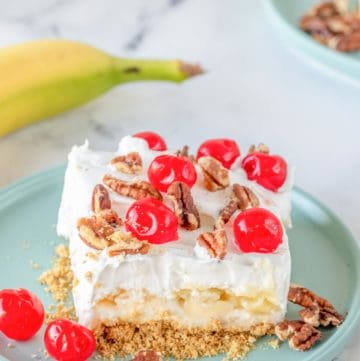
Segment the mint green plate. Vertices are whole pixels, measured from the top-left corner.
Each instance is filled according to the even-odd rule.
[[[292,281],[304,285],[330,300],[342,313],[347,314],[344,324],[338,329],[326,330],[322,341],[310,351],[303,353],[290,350],[286,344],[282,345],[278,351],[268,346],[267,340],[262,341],[260,346],[247,357],[247,361],[262,361],[266,360],[281,361],[329,361],[340,353],[347,340],[352,334],[360,315],[360,289],[359,285],[360,267],[360,252],[357,242],[336,216],[303,191],[296,189],[293,195],[293,215],[294,227],[289,233],[292,258]],[[55,227],[63,183],[64,167],[59,167],[33,176],[15,183],[0,191],[0,289],[22,287],[33,290],[48,305],[51,301],[50,296],[46,294],[36,280],[43,270],[50,266],[55,244],[63,241],[56,236]],[[14,348],[7,347],[9,341],[0,335],[0,354],[10,360],[23,361],[32,360],[31,355],[40,355],[35,360],[45,359],[38,350],[42,347],[41,332],[32,341],[21,343],[14,343]],[[297,307],[290,305],[288,318],[297,318]],[[32,262],[40,264],[41,270],[35,270],[31,267]],[[213,358],[213,361],[222,360],[220,356]]]
[[[360,79],[360,52],[348,53],[341,53],[326,47],[316,42],[307,34],[300,30],[298,26],[299,20],[303,14],[315,4],[326,0],[263,0],[266,12],[270,21],[278,31],[280,37],[286,44],[289,48],[307,62],[318,67],[320,69],[329,71],[334,74],[335,73],[344,77],[350,80],[358,82]],[[356,2],[353,0],[352,3]]]

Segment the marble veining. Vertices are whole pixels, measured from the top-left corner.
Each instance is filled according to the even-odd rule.
[[[22,177],[63,162],[72,144],[81,144],[86,137],[99,149],[114,149],[118,140],[124,135],[144,129],[159,131],[172,144],[181,146],[186,143],[194,149],[205,137],[226,136],[237,138],[244,152],[253,140],[264,141],[276,152],[286,154],[292,164],[297,164],[297,183],[333,209],[348,225],[356,236],[360,239],[360,224],[358,220],[360,192],[354,192],[360,184],[360,152],[358,144],[360,125],[358,118],[360,111],[359,88],[345,83],[309,66],[293,55],[281,44],[274,30],[266,20],[261,1],[211,0],[132,0],[27,0],[0,1],[0,47],[37,38],[60,37],[74,39],[90,43],[114,54],[136,57],[173,57],[202,62],[209,73],[180,86],[164,83],[130,84],[115,89],[91,103],[45,122],[37,124],[0,139],[0,187]],[[338,357],[337,361],[357,361],[360,348],[356,341],[360,335],[359,331],[342,354]]]

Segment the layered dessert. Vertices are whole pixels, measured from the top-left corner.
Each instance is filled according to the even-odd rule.
[[[91,150],[88,143],[74,148],[70,151],[57,227],[58,234],[69,240],[71,264],[75,279],[73,295],[76,312],[80,323],[92,329],[97,337],[98,348],[105,356],[124,355],[146,349],[154,349],[166,356],[190,358],[235,350],[239,354],[253,343],[256,338],[272,331],[275,324],[283,320],[286,312],[290,275],[290,258],[286,228],[291,226],[290,209],[290,194],[293,183],[293,169],[282,157],[271,154],[266,146],[251,147],[247,153],[242,154],[236,142],[228,139],[214,139],[203,142],[194,158],[186,148],[170,150],[161,137],[154,133],[146,132],[123,138],[115,152],[100,152]]]

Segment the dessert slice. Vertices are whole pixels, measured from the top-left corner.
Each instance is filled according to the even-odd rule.
[[[73,293],[75,306],[79,322],[95,330],[99,349],[105,356],[124,355],[144,349],[153,349],[167,356],[189,358],[226,352],[238,356],[249,350],[256,338],[272,331],[274,325],[283,319],[286,311],[290,272],[290,257],[285,227],[290,225],[290,193],[293,182],[293,170],[281,157],[270,154],[266,146],[252,147],[244,157],[235,142],[225,139],[207,141],[200,146],[196,158],[189,155],[186,147],[177,152],[168,150],[164,141],[157,134],[145,132],[132,137],[123,137],[116,153],[96,152],[89,149],[88,142],[70,152],[57,228],[58,234],[70,240],[71,265],[76,281]]]

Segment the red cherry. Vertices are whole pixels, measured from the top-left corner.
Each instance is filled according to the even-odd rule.
[[[44,341],[47,352],[57,361],[85,361],[92,355],[95,350],[96,345],[96,341],[92,332],[85,327],[67,319],[59,319],[49,323],[45,331]]]
[[[282,242],[283,233],[283,229],[279,220],[274,214],[267,210],[262,208],[252,208],[241,212],[234,220],[233,229],[236,243],[242,251],[247,253],[249,252],[270,253],[275,251]]]
[[[146,198],[134,202],[129,208],[126,214],[126,220],[125,222],[127,231],[131,232],[135,237],[141,240],[147,240],[151,243],[156,244],[160,244],[179,239],[178,238],[178,223],[177,218],[173,211],[160,201],[154,198]]]
[[[239,148],[237,144],[234,140],[223,138],[225,139],[212,139],[208,140],[201,144],[199,148],[196,156],[197,160],[201,157],[206,156],[210,156],[220,161],[223,165],[225,167],[229,169],[235,160],[240,156],[240,152]]]
[[[266,153],[255,152],[248,155],[244,158],[242,162],[242,166],[246,173],[249,180],[253,180],[265,188],[275,192],[283,185],[286,179],[287,175],[287,165],[284,159],[279,156],[266,154]]]
[[[38,297],[30,291],[23,289],[4,289],[0,291],[0,331],[4,333],[9,338],[16,340],[23,341],[33,337],[43,324],[44,316],[44,308]]]
[[[167,146],[163,138],[158,134],[154,132],[148,131],[144,131],[146,132],[140,132],[133,135],[133,137],[141,138],[145,140],[147,142],[150,149],[158,151],[163,151],[167,149]]]
[[[163,192],[166,192],[168,188],[173,182],[178,181],[185,183],[190,187],[192,187],[196,181],[197,177],[196,169],[193,164],[189,160],[184,157],[172,155],[160,155],[153,160],[148,169],[148,177],[151,183],[159,190]]]

